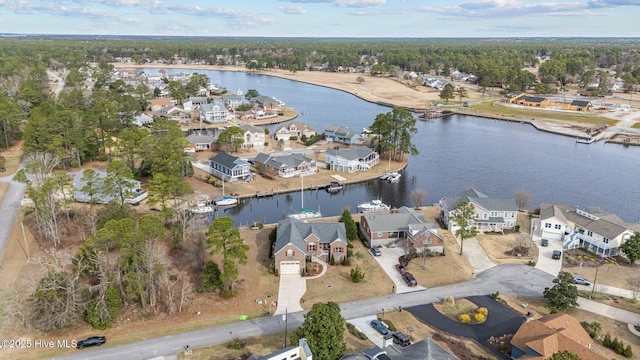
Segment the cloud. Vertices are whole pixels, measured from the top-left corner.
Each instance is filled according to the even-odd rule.
[[[357,8],[378,6],[386,4],[386,0],[281,0],[279,1],[294,3],[312,4],[315,3],[323,3],[332,4],[336,6],[343,7],[353,7]]]
[[[451,18],[503,18],[544,15],[545,16],[572,16],[592,14],[587,3],[578,1],[568,2],[543,2],[529,3],[522,0],[479,0],[463,3],[457,6],[438,7],[422,6],[414,8],[414,11],[419,11],[432,13]]]
[[[296,5],[295,6],[279,7],[275,8],[278,10],[286,14],[295,14],[293,15],[302,14],[307,14],[307,10],[305,10],[302,6]]]
[[[626,6],[639,6],[640,2],[637,0],[590,0],[587,5],[592,8],[606,8]]]

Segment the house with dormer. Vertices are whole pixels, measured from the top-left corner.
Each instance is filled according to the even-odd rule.
[[[346,231],[343,223],[339,222],[329,223],[308,223],[290,217],[278,222],[276,239],[273,251],[276,268],[279,274],[298,274],[305,271],[306,259],[316,257],[329,264],[333,256],[335,263],[341,263],[347,255],[347,244]]]
[[[247,161],[224,152],[220,152],[216,156],[209,158],[209,172],[215,176],[227,182],[240,181],[246,181],[251,179],[253,175],[250,169],[250,165]]]
[[[584,329],[578,320],[567,314],[561,313],[557,313],[523,323],[510,341],[511,346],[511,357],[514,359],[537,359],[541,360],[551,358],[553,354],[565,351],[575,354],[580,360],[603,360],[608,359],[591,350],[594,341]]]
[[[518,207],[513,198],[492,198],[482,193],[475,189],[471,188],[462,192],[456,196],[447,196],[442,198],[439,203],[441,209],[440,216],[442,221],[448,229],[455,233],[458,227],[452,218],[454,210],[460,203],[466,201],[472,204],[474,208],[475,219],[473,224],[479,232],[501,232],[505,229],[514,229],[517,219]]]
[[[324,136],[327,141],[332,142],[338,142],[346,144],[352,144],[356,142],[361,136],[356,132],[346,127],[333,125],[328,125],[324,131]]]
[[[293,136],[300,138],[304,135],[305,137],[310,138],[316,135],[315,129],[311,126],[307,124],[300,122],[294,121],[278,127],[275,131],[273,135],[274,139],[278,141],[283,140],[289,140]]]
[[[229,109],[235,109],[239,107],[243,102],[243,98],[240,94],[240,92],[233,94],[224,94],[221,96],[224,103]]]
[[[188,123],[191,119],[191,113],[185,111],[181,108],[176,106],[172,106],[170,107],[165,107],[154,113],[154,116],[161,119],[173,120],[179,123]]]
[[[317,163],[316,161],[301,154],[294,153],[280,156],[275,156],[263,153],[258,153],[254,159],[255,165],[259,172],[267,174],[274,177],[290,178],[296,176],[303,176],[317,173]]]
[[[363,170],[367,170],[379,163],[379,154],[369,147],[363,146],[357,146],[344,149],[327,149],[325,153],[325,162],[329,167],[330,170],[352,173]]]
[[[561,240],[565,249],[578,247],[585,248],[592,252],[604,257],[621,255],[625,256],[619,247],[633,236],[634,232],[632,224],[627,224],[615,214],[604,213],[600,214],[593,214],[583,210],[563,205],[542,203],[540,209],[540,234],[542,238],[553,240]]]
[[[251,148],[255,146],[259,146],[264,145],[265,141],[265,131],[262,129],[252,125],[246,124],[238,126],[243,130],[244,134],[243,137],[244,141],[242,145],[243,148]]]
[[[390,213],[372,214],[366,214],[361,216],[359,226],[361,231],[371,246],[384,246],[399,241],[404,241],[414,249],[419,252],[426,249],[434,253],[444,253],[444,242],[442,237],[438,233],[439,226],[434,222],[429,222],[421,211],[412,209],[407,206],[394,210]]]
[[[209,123],[218,123],[227,122],[232,119],[231,114],[225,105],[221,98],[214,98],[211,103],[203,105],[199,107],[199,112],[200,120]]]

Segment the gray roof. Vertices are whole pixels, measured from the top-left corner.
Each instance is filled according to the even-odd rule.
[[[396,360],[457,360],[458,358],[454,355],[450,353],[433,340],[429,338],[423,340],[405,347],[400,347],[398,348],[400,355],[396,355],[390,354],[391,359]]]
[[[409,208],[405,206],[398,209],[396,213],[369,215],[362,215],[367,219],[367,223],[371,232],[396,231],[400,230],[403,231],[411,224],[414,231],[418,228],[414,228],[414,224],[425,224],[427,221],[423,213]],[[433,224],[431,228],[437,228],[437,224]]]
[[[364,159],[372,153],[376,153],[374,150],[365,146],[360,146],[344,149],[327,149],[326,154],[332,155],[339,156],[345,159],[350,160]]]
[[[270,167],[279,169],[284,168],[294,168],[305,162],[309,163],[313,161],[312,159],[308,158],[301,154],[297,154],[297,153],[280,156],[275,157],[264,153],[259,153],[254,159],[255,162],[264,164]]]
[[[216,140],[214,136],[209,135],[191,134],[186,137],[186,138],[190,143],[195,144],[201,144],[205,143],[208,144],[212,143]]]
[[[308,223],[292,218],[288,218],[279,222],[277,228],[277,234],[274,251],[274,255],[289,244],[292,244],[300,250],[306,253],[306,244],[305,239],[313,234],[319,239],[319,243],[332,243],[336,241],[342,241],[346,243],[346,232],[344,224],[339,222],[333,223]]]
[[[244,165],[249,166],[249,163],[237,157],[227,154],[229,153],[221,152],[215,156],[210,158],[210,162],[214,162],[220,164],[225,167],[231,169],[235,167]]]
[[[489,211],[518,211],[519,209],[514,199],[507,199],[491,198],[475,189],[471,188],[462,192],[458,196],[452,197],[444,197],[442,200],[448,211],[453,210],[456,206],[464,201],[467,201],[477,206],[481,207]]]
[[[565,205],[547,204],[541,204],[540,220],[543,221],[555,216],[564,222],[569,221],[579,225],[585,229],[591,231],[596,234],[612,239],[620,235],[627,230],[632,230],[633,227],[623,222],[620,218],[613,214],[597,214],[599,215],[590,214],[590,217],[580,214],[577,209]]]
[[[344,138],[352,138],[358,135],[358,133],[346,127],[334,125],[327,125],[325,128],[325,133],[329,132],[333,133],[337,136]]]
[[[91,197],[81,189],[87,184],[82,179],[85,170],[84,169],[73,174],[74,197],[76,201],[85,202],[91,202]],[[110,195],[104,194],[102,189],[104,184],[104,181],[107,176],[107,172],[104,170],[95,170],[98,179],[94,186],[99,191],[93,197],[93,202],[106,204],[115,198]],[[134,179],[128,179],[127,181],[130,186],[127,186],[129,190],[135,193],[140,186],[140,182]]]
[[[279,102],[272,97],[261,95],[258,96],[250,99],[250,101],[254,102],[258,102],[262,104],[269,103],[279,104],[277,103]]]
[[[526,96],[524,96],[520,98],[528,102],[539,103],[540,103],[546,100],[546,98],[542,97]]]
[[[290,129],[291,125],[296,125],[297,129],[300,131],[304,131],[305,129],[311,131],[315,132],[315,129],[310,125],[298,121],[294,121],[287,124],[285,124],[276,128],[275,132],[277,132],[284,128],[288,130]]]
[[[571,103],[571,105],[582,107],[586,107],[592,104],[591,103],[591,102],[587,100],[573,100]]]
[[[264,130],[256,126],[255,126],[248,124],[244,124],[239,126],[243,131],[248,132],[246,131],[253,133],[264,133]]]

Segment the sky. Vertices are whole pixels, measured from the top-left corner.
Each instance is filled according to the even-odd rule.
[[[418,38],[467,37],[479,38],[498,37],[639,37],[640,30],[636,23],[640,17],[640,0],[207,0],[0,0],[0,33],[41,34],[120,35],[279,37],[375,37]]]

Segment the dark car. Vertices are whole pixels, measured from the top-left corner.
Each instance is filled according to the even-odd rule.
[[[104,336],[93,336],[95,337],[90,337],[84,340],[79,341],[77,344],[77,349],[82,349],[86,347],[99,346],[105,343],[106,341],[106,337]]]
[[[546,247],[548,246],[548,239],[542,239],[541,242],[541,246]]]
[[[394,344],[395,343],[398,344],[403,347],[410,345],[410,341],[408,337],[404,334],[400,332],[394,332],[392,335]]]
[[[401,275],[405,273],[406,272],[406,268],[404,266],[400,264],[396,264],[396,269]]]
[[[386,325],[385,325],[380,321],[376,319],[370,322],[371,327],[373,328],[381,334],[383,335],[387,335],[389,332],[389,330]]]
[[[381,252],[379,248],[377,247],[371,247],[371,253],[375,256],[381,256]]]
[[[403,279],[408,286],[412,287],[417,285],[417,282],[413,275],[411,273],[404,271],[406,272],[402,275]]]
[[[558,250],[554,250],[552,254],[552,259],[556,259],[557,260],[561,259],[562,253],[562,252]]]
[[[573,278],[573,282],[576,284],[590,286],[591,284],[592,283],[588,280],[580,276],[576,275],[574,275]]]

